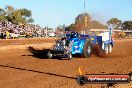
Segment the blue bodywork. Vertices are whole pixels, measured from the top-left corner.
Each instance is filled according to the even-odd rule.
[[[70,38],[69,40],[73,42],[72,48],[71,46],[72,52],[70,53],[74,54],[77,54],[82,53],[83,49],[83,48],[85,41],[84,39],[76,38]]]
[[[103,44],[102,37],[103,36],[98,36],[94,35],[96,36],[84,35],[80,35],[79,37],[75,38],[68,38],[68,40],[73,42],[72,46],[71,47],[72,51],[71,49],[71,54],[82,54],[83,52],[84,42],[85,44],[86,39],[89,39],[92,44],[92,45],[96,45],[97,43],[102,49],[102,42]],[[109,40],[104,42],[104,48],[107,44],[111,44],[113,47],[113,42],[111,38],[111,35]],[[66,36],[69,37],[69,35]]]
[[[69,39],[69,40],[74,42],[72,48],[72,54],[82,54],[83,52],[83,50],[84,44],[87,38],[89,38],[89,39],[93,45],[99,44],[101,48],[102,44],[102,37],[100,36],[93,36],[85,35],[81,35],[80,38],[73,38]]]
[[[67,55],[72,54],[72,55],[79,54],[83,55],[84,45],[88,43],[85,43],[88,39],[90,43],[91,41],[91,46],[98,45],[99,45],[101,49],[108,49],[106,48],[108,45],[112,45],[113,47],[113,41],[111,35],[112,33],[110,29],[109,35],[109,39],[107,41],[103,41],[102,36],[92,35],[86,35],[78,34],[76,33],[74,37],[72,34],[67,34],[62,38],[61,39],[54,47],[54,48],[51,53],[53,54],[51,55],[64,57],[66,56],[67,58]]]

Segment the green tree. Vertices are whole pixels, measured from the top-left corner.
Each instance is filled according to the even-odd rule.
[[[11,15],[14,10],[14,7],[9,5],[5,6],[6,17],[7,15],[9,19],[10,17],[11,19]]]
[[[107,22],[108,25],[112,25],[114,27],[112,28],[119,29],[120,29],[122,21],[117,18],[113,18],[108,21]]]
[[[7,20],[11,22],[16,24],[20,24],[23,23],[23,24],[35,22],[34,21],[33,17],[32,19],[32,14],[31,10],[25,9],[27,8],[18,9],[14,9],[14,7],[9,5],[7,5],[6,7],[5,5],[5,10],[1,8],[0,9],[0,21],[6,21]]]
[[[29,18],[27,21],[27,23],[33,23],[34,21],[34,19],[33,18]]]
[[[0,21],[6,21],[7,20],[5,16],[6,14],[5,10],[1,8],[0,9]]]
[[[6,13],[4,9],[0,8],[0,15],[6,15]]]
[[[123,30],[132,30],[132,21],[124,21],[121,26]]]
[[[11,22],[17,24],[21,23],[25,23],[26,19],[22,17],[21,12],[20,10],[14,10],[11,14],[10,18],[11,16]]]
[[[31,10],[29,10],[25,8],[21,9],[20,8],[21,14],[22,16],[27,17],[31,17],[32,15],[32,14]]]

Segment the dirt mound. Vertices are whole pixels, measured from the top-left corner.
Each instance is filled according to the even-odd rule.
[[[92,54],[94,54],[96,56],[104,58],[108,58],[109,56],[109,55],[105,53],[105,51],[101,49],[100,45],[96,44],[98,45],[93,45],[92,48]]]

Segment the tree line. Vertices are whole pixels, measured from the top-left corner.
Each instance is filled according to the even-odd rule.
[[[27,8],[18,9],[14,9],[14,7],[9,5],[8,5],[4,7],[6,8],[5,9],[1,8],[0,9],[0,21],[4,21],[2,22],[7,21],[8,21],[14,24],[25,24],[34,22],[34,19],[32,18],[32,14],[31,10],[25,9]]]
[[[115,29],[128,30],[132,30],[132,23],[131,19],[130,21],[121,21],[121,20],[117,18],[113,18],[107,21],[107,24],[107,25],[106,25],[103,24],[96,20],[92,20],[91,16],[87,13],[81,13],[83,14],[79,14],[75,19],[75,23],[73,23],[69,26],[65,27],[65,30],[71,30],[80,31],[86,29],[88,30],[93,29],[105,29],[109,27],[107,26],[108,25],[112,25],[114,28]],[[32,17],[32,11],[25,8],[20,9],[16,9],[12,6],[8,5],[3,9],[4,8],[0,8],[0,21],[4,22],[6,21],[10,22],[14,24],[24,24],[33,23],[34,21],[34,19]]]
[[[79,14],[75,19],[75,23],[73,23],[69,26],[65,28],[68,30],[69,29],[80,32],[80,31],[84,30],[97,29],[104,29],[108,28],[108,25],[112,25],[113,28],[119,30],[132,30],[132,21],[131,20],[129,21],[121,21],[120,19],[116,18],[111,18],[111,19],[107,21],[107,25],[105,25],[99,22],[100,21],[92,20],[89,14],[87,13],[81,13],[83,14]]]
[[[107,22],[108,25],[112,25],[115,29],[126,30],[132,30],[132,21],[131,20],[127,21],[123,21],[123,23],[120,19],[116,18],[113,18],[108,21]]]

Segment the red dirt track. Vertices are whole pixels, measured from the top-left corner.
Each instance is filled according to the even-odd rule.
[[[53,59],[47,59],[44,52],[43,48],[48,49],[46,48],[51,48],[53,44],[55,41],[55,39],[20,39],[18,40],[0,40],[0,88],[108,88],[106,85],[96,84],[87,84],[83,86],[78,85],[75,79],[77,74],[78,74],[78,69],[80,66],[85,69],[86,73],[89,74],[105,74],[109,73],[126,74],[132,72],[132,39],[118,40],[115,41],[115,45],[113,49],[113,52],[107,57],[101,58],[103,57],[98,57],[93,55],[89,58],[79,58],[77,57],[72,60],[68,60],[64,59],[65,60]],[[132,88],[132,83],[128,83],[130,84],[116,84],[110,87],[109,88]],[[34,49],[35,54],[34,54],[27,50],[28,46],[32,46],[35,50]],[[101,87],[104,86],[106,87]]]

